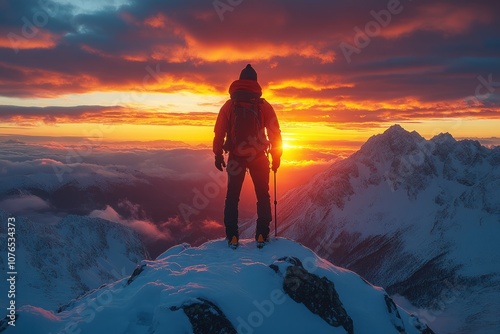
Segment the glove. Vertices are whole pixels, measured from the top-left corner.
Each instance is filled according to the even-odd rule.
[[[278,171],[277,170],[280,166],[280,158],[273,158],[272,163],[272,171],[274,172]]]
[[[272,171],[274,172],[278,171],[277,170],[280,166],[280,160],[282,153],[282,151],[281,146],[279,146],[271,148],[270,152],[272,157]]]
[[[215,166],[218,170],[223,171],[223,167],[227,167],[226,166],[223,155],[221,154],[219,155],[215,155]]]

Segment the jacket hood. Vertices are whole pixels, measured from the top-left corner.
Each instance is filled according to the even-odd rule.
[[[253,80],[236,80],[230,85],[229,90],[229,94],[232,96],[235,92],[240,91],[245,91],[256,94],[259,99],[262,95],[262,89],[258,82]]]

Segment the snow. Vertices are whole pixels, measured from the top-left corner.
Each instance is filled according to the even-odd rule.
[[[375,283],[388,288],[399,283],[405,283],[399,294],[411,288],[428,298],[413,297],[412,302],[421,306],[436,307],[441,291],[446,291],[446,284],[440,281],[449,276],[452,281],[458,278],[468,281],[456,302],[445,304],[433,321],[444,319],[459,319],[461,328],[458,332],[454,326],[439,328],[444,333],[467,333],[466,325],[476,333],[498,333],[500,325],[497,317],[489,319],[490,293],[497,298],[490,303],[497,310],[500,306],[500,256],[500,244],[498,240],[500,229],[500,149],[482,147],[477,141],[465,140],[457,141],[449,134],[441,134],[427,141],[416,132],[408,132],[396,124],[383,133],[370,138],[359,151],[346,159],[335,163],[326,171],[313,177],[308,185],[285,194],[279,199],[278,214],[279,219],[278,234],[309,246],[334,263],[354,270]],[[254,221],[247,221],[240,229],[244,237],[250,237],[254,231]],[[430,261],[443,277],[434,277],[436,271],[420,272]],[[420,274],[418,283],[407,282],[416,273]],[[493,330],[488,329],[490,323],[494,323]]]
[[[113,282],[125,276],[142,260],[148,257],[141,241],[136,233],[120,224],[100,219],[69,215],[57,223],[51,224],[35,222],[20,216],[16,216],[16,269],[19,274],[17,283],[18,291],[16,298],[17,305],[31,305],[47,309],[55,310],[63,304],[89,290],[96,288],[105,283]],[[0,268],[6,273],[6,247],[0,251]],[[7,237],[4,224],[0,229],[0,244],[4,245]],[[8,302],[3,293],[0,297],[0,306],[4,309]],[[0,210],[0,221],[7,222],[6,213]],[[3,279],[0,283],[0,291],[7,291],[6,283]]]
[[[9,329],[5,333],[138,333],[164,332],[169,333],[192,333],[192,327],[183,311],[172,311],[169,307],[182,305],[200,297],[212,301],[221,309],[240,334],[251,333],[346,333],[342,327],[332,327],[301,304],[295,302],[282,290],[283,278],[268,266],[284,256],[294,256],[302,261],[305,269],[321,277],[325,276],[334,283],[345,309],[353,320],[355,333],[398,333],[391,321],[384,299],[384,290],[370,285],[355,273],[335,266],[320,258],[308,248],[290,240],[280,238],[273,240],[262,249],[257,249],[255,241],[243,239],[237,251],[229,249],[225,240],[214,240],[197,247],[189,247],[186,243],[173,247],[153,261],[143,261],[144,269],[128,286],[125,278],[94,291],[72,304],[61,313],[43,309],[35,305],[22,307],[15,332]],[[419,333],[412,324],[412,320],[406,312],[399,308],[407,334]]]

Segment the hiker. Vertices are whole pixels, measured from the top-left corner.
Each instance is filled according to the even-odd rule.
[[[272,169],[275,173],[280,165],[280,160],[282,153],[282,139],[278,121],[273,107],[265,100],[261,98],[262,90],[257,80],[257,73],[249,63],[241,72],[239,79],[233,82],[229,88],[230,99],[223,105],[218,115],[214,130],[213,151],[215,155],[215,165],[221,172],[225,166],[228,174],[228,184],[224,212],[224,221],[228,245],[233,249],[237,247],[239,238],[238,225],[238,204],[246,170],[248,170],[253,182],[257,199],[257,220],[255,238],[260,249],[269,239],[269,225],[272,220],[271,207],[269,191],[269,175],[270,171],[268,153],[272,156]],[[223,152],[229,153],[226,167]]]

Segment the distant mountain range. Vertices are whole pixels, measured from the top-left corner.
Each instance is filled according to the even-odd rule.
[[[16,239],[15,246],[17,281],[17,291],[15,300],[18,306],[25,305],[33,305],[47,309],[55,310],[75,298],[106,283],[110,283],[129,275],[139,262],[149,257],[137,233],[122,225],[101,219],[69,215],[56,224],[37,223],[22,217],[15,217]],[[2,247],[0,254],[0,270],[7,274],[7,249],[3,247],[7,240],[7,231],[3,223],[0,229],[0,243]],[[8,289],[6,280],[2,279],[0,285],[2,293],[0,307],[5,311],[8,302],[6,297]],[[0,221],[7,222],[8,215],[0,210]]]
[[[427,141],[416,132],[409,132],[395,124],[382,134],[371,137],[359,151],[348,158],[333,164],[327,171],[313,177],[308,185],[289,192],[278,202],[279,235],[301,242],[336,265],[351,269],[375,284],[382,286],[401,303],[412,309],[438,333],[459,333],[492,334],[500,332],[500,198],[500,147],[489,149],[472,140],[457,141],[449,134],[441,134]],[[247,222],[245,235],[252,235],[254,222]]]

